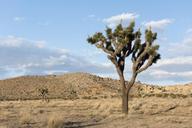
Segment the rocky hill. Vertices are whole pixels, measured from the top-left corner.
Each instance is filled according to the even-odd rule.
[[[114,80],[110,78],[104,78],[93,75],[86,73],[67,73],[69,74],[59,75],[37,76],[26,76],[9,79],[4,80],[0,80],[0,100],[13,100],[40,99],[42,98],[41,91],[43,90],[47,90],[46,95],[47,98],[56,99],[60,98],[63,99],[76,99],[81,98],[88,99],[107,98],[116,97],[120,97],[121,93],[121,87],[118,80]],[[165,97],[169,96],[174,97],[178,96],[181,97],[191,96],[192,92],[191,90],[192,86],[190,84],[183,86],[175,86],[165,87],[153,86],[140,83],[136,83],[134,87],[131,92],[131,97],[144,97],[149,96]]]

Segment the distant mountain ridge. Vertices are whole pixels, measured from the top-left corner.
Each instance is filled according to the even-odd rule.
[[[43,88],[47,89],[48,93],[47,97],[53,99],[53,98],[70,99],[87,98],[85,99],[100,98],[105,98],[120,97],[121,95],[121,87],[118,80],[116,80],[109,78],[104,78],[94,75],[92,75],[88,73],[66,73],[68,74],[60,75],[35,76],[25,76],[14,78],[4,80],[0,80],[0,100],[19,100],[41,99],[40,93],[39,90]],[[192,94],[192,92],[190,92],[192,88],[192,84],[187,84],[183,86],[179,86],[173,87],[175,86],[166,87],[152,86],[140,83],[136,83],[134,87],[131,92],[132,97],[145,96],[154,96],[157,94],[165,93],[184,94],[188,95]]]

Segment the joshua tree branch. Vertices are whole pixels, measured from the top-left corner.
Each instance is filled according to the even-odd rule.
[[[137,77],[137,73],[133,71],[132,76],[126,88],[127,88],[127,91],[130,91],[131,87],[134,85],[136,77]]]
[[[154,58],[151,54],[150,56],[147,63],[142,67],[138,70],[137,69],[136,73],[139,73],[145,70],[152,65],[153,61],[153,57]]]
[[[107,56],[110,61],[114,64],[119,76],[122,76],[123,75],[123,71],[121,70],[116,57],[108,55],[109,56]]]
[[[101,44],[97,44],[96,46],[101,49],[106,53],[112,56],[116,55],[114,53],[114,52],[107,49],[102,45]]]
[[[137,57],[135,62],[134,64],[137,68],[138,65],[141,61],[143,57],[147,54],[148,50],[148,49],[150,46],[148,42],[144,50],[138,57],[138,59]]]
[[[117,67],[118,67],[118,63],[116,57],[109,55],[107,56],[110,61]]]

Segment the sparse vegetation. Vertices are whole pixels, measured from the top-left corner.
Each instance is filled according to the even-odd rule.
[[[22,127],[30,127],[34,128],[38,127],[45,128],[82,127],[93,127],[97,128],[104,127],[116,128],[118,125],[118,128],[129,127],[136,127],[140,128],[144,126],[142,124],[147,122],[149,124],[149,128],[158,127],[162,127],[165,125],[173,126],[175,128],[179,128],[190,127],[192,118],[191,115],[192,106],[191,105],[191,98],[187,97],[184,101],[182,98],[178,98],[148,97],[143,98],[133,98],[130,102],[130,116],[126,117],[121,113],[121,102],[120,98],[95,99],[85,100],[86,99],[70,100],[53,100],[48,104],[41,105],[43,104],[40,100],[28,101],[23,101],[23,103],[16,101],[5,101],[1,103],[0,108],[0,118],[1,120],[0,127],[15,127],[13,128]],[[170,123],[170,119],[173,122],[176,118],[178,122],[183,122],[179,125],[175,126],[174,123]],[[6,107],[13,105],[13,108]],[[41,109],[44,112],[40,112]]]
[[[52,115],[48,117],[47,126],[47,128],[63,128],[64,122],[63,117],[59,115]]]
[[[104,127],[116,128],[117,127],[142,127],[147,122],[151,122],[148,128],[157,127],[164,127],[164,124],[168,125],[173,122],[181,122],[176,124],[178,125],[171,124],[174,128],[179,128],[190,127],[192,118],[191,114],[192,110],[191,106],[191,85],[183,86],[178,86],[162,87],[136,83],[131,92],[129,103],[130,107],[129,111],[131,115],[126,117],[121,112],[121,104],[120,93],[121,89],[118,86],[120,81],[111,79],[98,77],[94,75],[79,73],[75,74],[69,74],[62,76],[57,76],[53,78],[58,80],[52,80],[53,77],[42,77],[34,79],[30,79],[30,77],[25,77],[24,81],[17,82],[18,85],[14,92],[16,97],[20,97],[21,100],[11,101],[1,101],[0,108],[0,127],[20,128],[28,127],[33,128],[39,127],[43,128],[56,127],[93,127],[97,128]],[[11,100],[10,96],[9,87],[13,88],[15,84],[11,79],[4,81],[5,82],[0,81],[0,86],[3,91],[3,95],[8,99]],[[42,97],[38,96],[40,100],[36,100],[39,93],[38,88],[48,88],[48,98],[52,98],[51,102],[47,103],[41,101]],[[71,94],[80,97],[72,99]],[[66,98],[65,100],[61,99],[54,99],[58,97],[61,98]],[[24,93],[19,93],[22,87]],[[13,80],[19,81],[22,78],[18,78]],[[25,100],[30,96],[31,100]],[[64,83],[60,80],[64,80],[66,83]],[[35,87],[34,83],[39,85]],[[5,83],[6,87],[1,83]],[[34,85],[30,84],[28,80]],[[27,95],[24,94],[28,91]],[[28,86],[22,86],[24,85],[30,85]],[[54,83],[56,81],[59,83]]]
[[[20,122],[22,125],[26,125],[29,126],[32,122],[33,124],[33,118],[31,116],[30,112],[21,112],[20,115]]]

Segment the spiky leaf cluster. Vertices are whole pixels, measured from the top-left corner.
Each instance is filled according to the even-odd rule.
[[[107,27],[105,31],[105,36],[102,32],[98,32],[88,38],[87,40],[89,43],[94,45],[101,49],[108,54],[108,58],[117,66],[121,67],[122,72],[124,70],[124,66],[125,58],[131,55],[131,58],[133,62],[133,66],[136,67],[134,72],[140,72],[146,69],[154,63],[156,63],[159,58],[160,60],[160,54],[156,52],[159,50],[159,45],[155,45],[154,42],[157,38],[157,33],[153,33],[151,29],[146,29],[145,34],[145,39],[144,43],[142,43],[141,38],[141,33],[140,29],[134,32],[134,29],[135,23],[133,20],[127,27],[123,27],[122,24],[117,25],[114,29]]]
[[[135,65],[136,69],[136,73],[137,71],[138,73],[146,69],[154,63],[156,63],[159,58],[160,60],[160,54],[157,52],[159,48],[159,45],[154,44],[154,42],[157,38],[157,33],[153,33],[151,29],[147,29],[145,32],[145,42],[141,44],[141,37],[140,35],[142,34],[137,34],[140,36],[136,36],[135,42],[134,44],[132,56],[132,60]]]
[[[100,32],[96,33],[92,36],[87,39],[88,42],[92,44],[95,44],[96,46],[100,45],[100,48],[104,48],[110,51],[115,52],[113,53],[117,56],[121,56],[121,51],[125,55],[126,52],[131,52],[131,48],[132,44],[131,44],[134,39],[134,22],[131,22],[129,26],[124,28],[122,25],[122,24],[117,25],[115,29],[113,31],[111,28],[107,27],[105,31],[105,36],[101,33]]]

